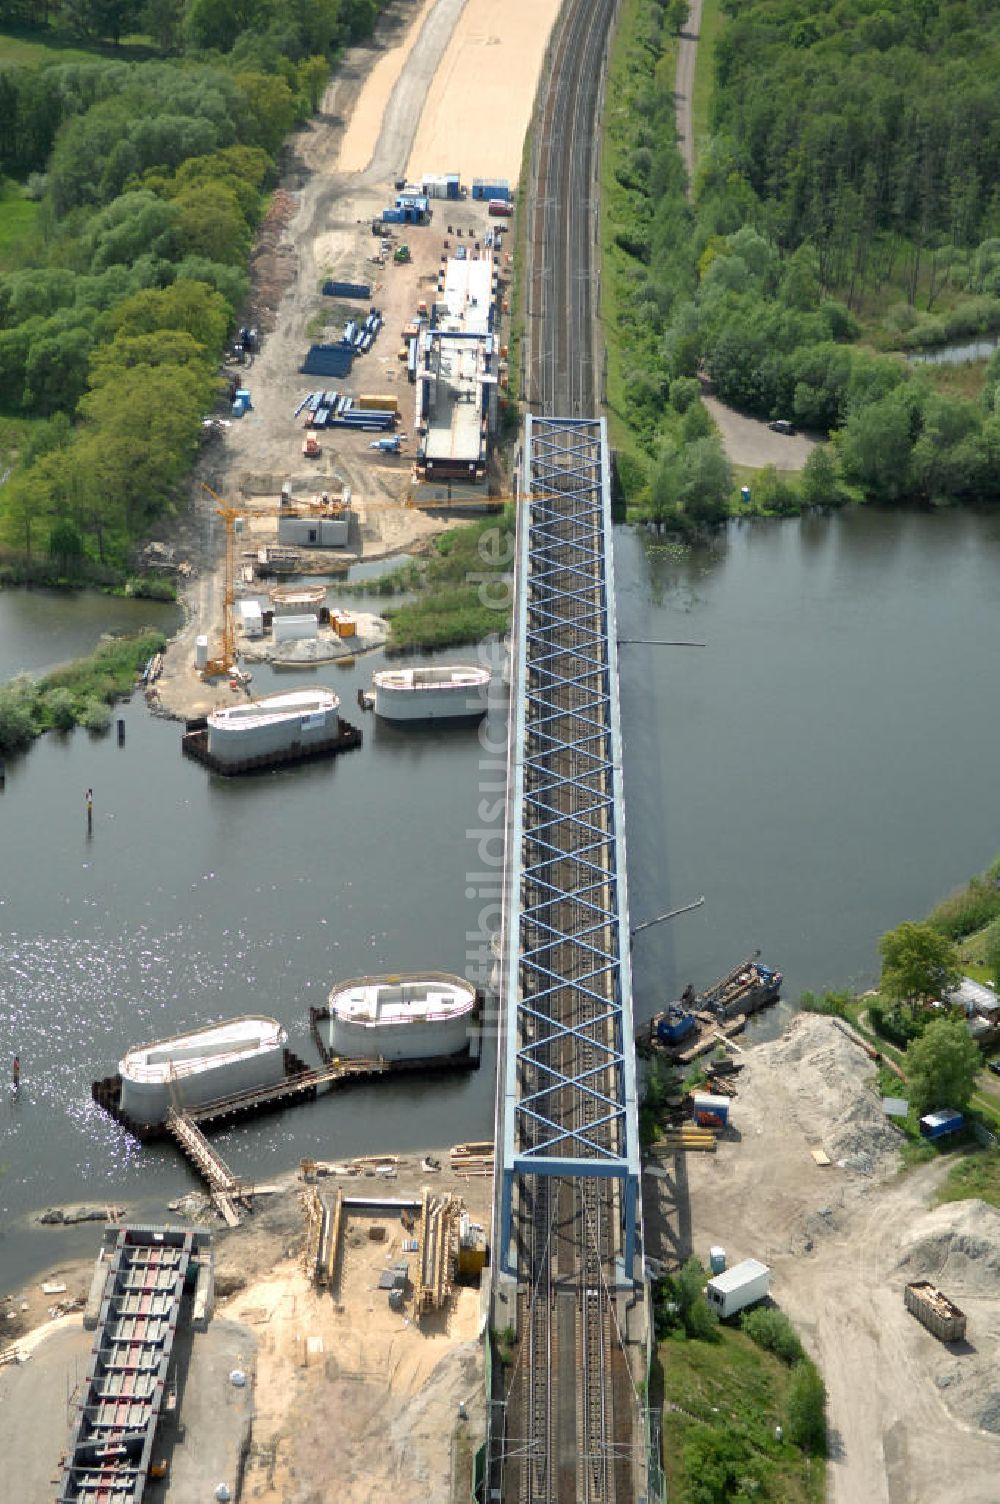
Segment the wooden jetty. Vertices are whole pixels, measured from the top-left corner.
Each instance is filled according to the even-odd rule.
[[[322,1067],[310,1068],[289,1050],[285,1051],[286,1074],[280,1081],[191,1106],[172,1108],[163,1123],[147,1125],[135,1123],[121,1108],[121,1077],[117,1075],[93,1083],[92,1094],[96,1104],[143,1142],[172,1136],[196,1172],[204,1179],[218,1209],[230,1226],[239,1225],[238,1203],[247,1201],[253,1188],[238,1179],[206,1138],[202,1129],[314,1100],[321,1090],[332,1090],[394,1074],[474,1068],[480,1061],[467,1055],[408,1060],[326,1058]],[[490,1173],[481,1159],[468,1173]]]

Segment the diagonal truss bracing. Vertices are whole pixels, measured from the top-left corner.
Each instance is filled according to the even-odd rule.
[[[519,509],[515,638],[512,650],[512,741],[503,995],[502,1249],[509,1263],[515,1178],[524,1174],[615,1178],[621,1182],[622,1251],[629,1276],[635,1237],[639,1176],[615,620],[608,452],[604,421],[527,418],[523,486],[528,498]]]

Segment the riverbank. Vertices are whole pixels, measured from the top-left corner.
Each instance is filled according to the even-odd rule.
[[[337,1431],[337,1497],[346,1504],[367,1504],[374,1490],[410,1504],[459,1496],[452,1491],[463,1483],[469,1496],[472,1454],[483,1436],[484,1416],[480,1288],[474,1282],[456,1287],[446,1310],[417,1321],[393,1311],[374,1287],[384,1264],[402,1256],[406,1229],[392,1204],[346,1224],[337,1276],[329,1289],[316,1288],[300,1264],[306,1231],[300,1173],[290,1172],[256,1191],[255,1210],[239,1229],[214,1231],[216,1311],[206,1337],[193,1337],[190,1372],[196,1374],[204,1351],[231,1332],[240,1335],[240,1353],[222,1369],[242,1368],[250,1377],[252,1435],[247,1470],[247,1491],[264,1504],[279,1504],[294,1489],[322,1496],[329,1486],[328,1432]],[[64,1372],[82,1371],[92,1343],[77,1314],[48,1319],[40,1278],[13,1294],[18,1321],[2,1325],[19,1328],[18,1346],[30,1363],[0,1368],[6,1467],[13,1473],[31,1475],[39,1448],[54,1464],[65,1441],[61,1409],[46,1405],[42,1427],[19,1407],[34,1404],[40,1381],[52,1393],[63,1393]],[[437,1150],[442,1169],[428,1172],[411,1150],[398,1158],[393,1179],[377,1176],[371,1167],[351,1179],[324,1182],[344,1186],[347,1194],[383,1198],[419,1198],[423,1187],[461,1196],[472,1221],[489,1224],[491,1179],[463,1179],[450,1172],[447,1150]],[[181,1391],[180,1418],[186,1430],[170,1468],[173,1488],[180,1486],[184,1464],[210,1447],[219,1379],[206,1406],[187,1383]],[[83,1300],[90,1288],[93,1260],[54,1266],[45,1282],[67,1285],[59,1300]],[[186,1225],[181,1213],[164,1208],[163,1222]]]
[[[654,1149],[647,1160],[644,1193],[648,1252],[673,1264],[695,1252],[704,1260],[713,1244],[725,1248],[729,1263],[756,1256],[772,1268],[771,1295],[790,1317],[828,1386],[831,1445],[828,1479],[833,1504],[887,1504],[898,1498],[935,1498],[945,1504],[992,1504],[998,1418],[993,1401],[995,1367],[1000,1354],[1000,1303],[995,1274],[1000,1258],[1000,1214],[976,1201],[933,1206],[948,1165],[939,1161],[900,1176],[900,1137],[883,1116],[873,1065],[832,1019],[800,1014],[779,1039],[742,1052],[730,1131],[714,1155],[675,1155]],[[934,1280],[968,1313],[970,1344],[965,1351],[944,1348],[904,1310],[903,1283],[916,1277]]]

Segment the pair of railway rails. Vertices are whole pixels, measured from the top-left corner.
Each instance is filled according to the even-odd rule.
[[[598,423],[552,434],[544,478],[526,474],[526,489],[544,493],[546,598],[559,597],[558,611],[535,610],[528,687],[546,709],[527,724],[525,807],[533,810],[524,830],[531,845],[530,935],[522,931],[520,949],[543,954],[547,981],[525,965],[510,984],[530,994],[536,1045],[524,1057],[519,1091],[538,1108],[539,1121],[521,1114],[521,1150],[542,1149],[548,1131],[541,1119],[560,1124],[559,1146],[549,1150],[575,1159],[566,1176],[522,1175],[519,1184],[519,1349],[507,1397],[501,1496],[518,1504],[627,1504],[634,1496],[635,1407],[615,1312],[616,1261],[622,1257],[620,1187],[613,1178],[580,1174],[580,1157],[605,1150],[623,1156],[622,1122],[605,1108],[614,1097],[615,1013],[609,972],[590,958],[615,949],[610,919],[596,920],[613,912],[615,873],[605,870],[596,893],[592,852],[614,838],[612,791],[608,786],[610,727],[594,727],[595,682],[607,668],[595,652],[594,623],[607,618],[608,567],[580,562],[603,559],[601,489],[607,474]],[[565,0],[539,102],[527,279],[524,396],[533,411],[584,420],[596,411],[598,362],[595,350],[598,132],[606,53],[619,0]],[[531,602],[536,583],[529,574],[518,585]],[[603,759],[593,756],[592,738],[604,736]]]
[[[631,1432],[632,1415],[616,1415],[612,1370],[616,1335],[611,1299],[617,1248],[614,1180],[576,1175],[565,1178],[536,1177],[525,1189],[527,1274],[521,1319],[527,1351],[523,1371],[523,1414],[528,1427],[516,1496],[522,1504],[610,1504],[617,1499],[622,1432]],[[607,836],[607,789],[594,787],[594,758],[586,746],[577,746],[594,692],[579,680],[580,643],[601,604],[602,578],[579,579],[577,544],[581,530],[596,527],[600,511],[568,491],[564,500],[549,505],[560,516],[548,562],[573,605],[571,619],[554,621],[536,642],[549,686],[547,724],[540,734],[561,748],[548,761],[546,788],[525,790],[550,804],[542,839],[549,849],[543,875],[553,900],[535,919],[554,936],[589,930],[594,907],[593,876],[579,849],[592,843],[595,822]],[[601,1104],[614,1094],[614,1083],[604,1078],[615,1042],[604,1035],[611,1026],[611,998],[594,996],[587,973],[590,945],[567,940],[555,944],[547,956],[547,969],[564,983],[546,994],[547,1029],[552,1041],[534,1053],[534,1076],[523,1081],[526,1094],[541,1093],[550,1117],[571,1130],[563,1142],[572,1147],[595,1142],[614,1149],[615,1123],[601,1123]],[[589,936],[607,952],[611,937]]]

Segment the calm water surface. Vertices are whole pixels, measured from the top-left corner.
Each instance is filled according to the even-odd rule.
[[[623,646],[621,658],[632,921],[706,894],[706,906],[635,939],[636,1014],[644,1018],[689,980],[703,986],[757,946],[785,972],[789,999],[805,988],[862,984],[875,974],[877,936],[986,864],[1000,847],[995,751],[1000,735],[996,642],[1000,641],[1000,521],[967,515],[860,515],[733,527],[714,546],[679,556],[636,533],[618,532],[619,630],[622,636],[703,639],[706,649]],[[414,967],[464,971],[469,933],[474,947],[492,875],[476,848],[498,777],[473,730],[393,731],[365,718],[366,745],[331,762],[254,780],[223,782],[179,756],[179,725],[150,717],[138,699],[126,710],[126,740],[47,736],[8,770],[0,815],[0,1288],[95,1243],[94,1231],[36,1229],[29,1216],[39,1206],[80,1198],[126,1202],[134,1214],[156,1216],[194,1181],[173,1150],[139,1149],[90,1105],[90,1081],[113,1070],[125,1046],[241,1011],[273,1011],[288,1027],[294,1049],[312,1059],[306,1014],[339,978]],[[219,1143],[236,1172],[262,1180],[299,1160],[449,1143],[490,1133],[493,1109],[492,1047],[482,1071],[465,1076],[362,1088],[232,1130]],[[0,593],[0,678],[86,650],[122,603],[98,599],[81,622],[73,603]],[[348,717],[379,656],[311,672],[340,692]],[[255,690],[310,681],[310,675],[255,668]],[[22,1059],[23,1086],[16,1100],[7,1085],[14,1050]],[[83,791],[95,789],[94,834],[86,839]],[[501,700],[487,727],[499,747],[506,722]]]

